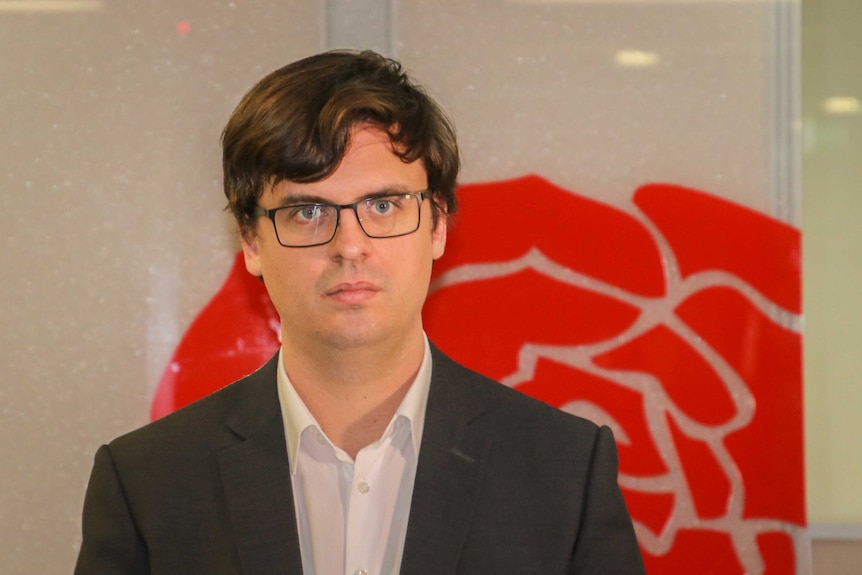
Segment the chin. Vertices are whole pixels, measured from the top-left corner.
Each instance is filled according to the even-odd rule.
[[[335,329],[327,333],[321,334],[325,342],[332,347],[339,349],[347,349],[354,347],[368,345],[381,342],[385,339],[382,335],[382,330],[373,328],[372,326],[364,325],[359,326],[355,325],[344,326],[340,329]]]

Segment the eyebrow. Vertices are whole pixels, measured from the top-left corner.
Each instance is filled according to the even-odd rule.
[[[310,194],[294,194],[288,193],[278,200],[278,207],[283,207],[301,205],[323,204],[332,205],[339,205],[323,197]],[[418,193],[426,191],[425,189],[412,191],[407,189],[402,186],[394,186],[380,189],[380,190],[363,195],[354,200],[355,202],[387,196],[403,194]]]

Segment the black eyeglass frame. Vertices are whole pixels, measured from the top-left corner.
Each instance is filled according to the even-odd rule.
[[[259,217],[265,216],[272,222],[274,231],[278,242],[282,247],[295,248],[316,247],[330,243],[334,238],[339,228],[341,211],[345,209],[352,209],[360,227],[367,237],[375,239],[385,239],[405,236],[416,232],[421,225],[421,206],[424,200],[432,198],[434,191],[427,189],[422,191],[408,192],[395,192],[368,196],[349,204],[335,204],[320,202],[305,204],[295,204],[269,209],[256,205],[252,215]],[[363,225],[357,209],[358,205],[374,200],[394,196],[401,197],[406,196],[419,197],[419,209],[416,226],[409,231],[394,235],[378,236],[370,234]],[[302,207],[312,207],[315,206],[336,208],[336,222],[331,235],[326,241],[299,245],[283,243],[280,238],[275,218],[278,211],[286,209],[294,209]]]

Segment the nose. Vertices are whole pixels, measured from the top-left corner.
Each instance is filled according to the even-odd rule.
[[[350,206],[342,206],[339,210],[339,216],[335,236],[329,244],[332,257],[338,259],[356,260],[364,258],[370,246],[370,239],[362,228],[356,211]]]

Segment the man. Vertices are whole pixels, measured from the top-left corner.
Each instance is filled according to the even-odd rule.
[[[455,186],[459,163],[454,131],[435,103],[391,61],[373,53],[330,52],[296,62],[265,77],[242,100],[223,133],[225,192],[238,224],[247,270],[262,279],[281,318],[281,351],[256,373],[188,407],[103,446],[97,454],[84,508],[83,539],[76,574],[357,574],[644,573],[634,532],[616,481],[616,453],[611,431],[551,408],[459,366],[427,342],[420,317],[434,261],[444,254],[449,216],[456,210]]]

